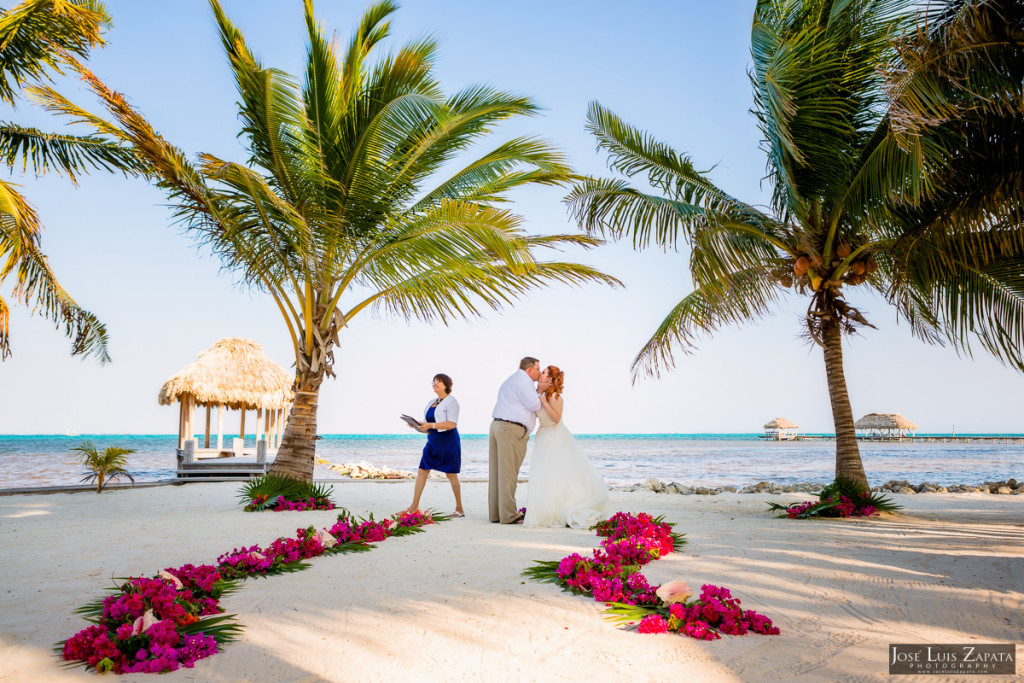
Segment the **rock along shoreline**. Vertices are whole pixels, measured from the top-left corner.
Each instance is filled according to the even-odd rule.
[[[610,488],[621,491],[651,491],[657,493],[672,493],[684,495],[717,495],[723,493],[756,494],[766,493],[776,495],[795,492],[818,493],[831,482],[811,482],[782,485],[765,481],[742,487],[728,485],[719,487],[689,486],[675,482],[667,483],[651,477],[646,482]],[[901,494],[934,493],[984,493],[1008,495],[1024,494],[1024,483],[1012,478],[1004,481],[990,482],[974,485],[962,484],[946,486],[926,482],[915,486],[906,480],[891,480],[880,486],[871,487],[871,491]]]

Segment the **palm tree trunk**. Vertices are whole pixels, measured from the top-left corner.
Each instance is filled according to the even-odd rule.
[[[284,476],[303,481],[312,482],[315,456],[317,421],[318,398],[321,381],[296,383],[297,387],[282,441],[269,473]]]
[[[836,437],[836,457],[835,476],[852,480],[866,487],[868,483],[859,452],[852,411],[845,379],[842,350],[842,332],[839,324],[834,317],[830,321],[823,323],[822,336],[826,374]]]

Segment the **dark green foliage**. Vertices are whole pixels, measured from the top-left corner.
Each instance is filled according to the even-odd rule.
[[[534,581],[552,583],[557,583],[558,579],[557,570],[560,562],[556,560],[550,561],[535,561],[535,566],[525,569],[521,574]]]
[[[80,446],[72,448],[73,452],[79,453],[78,458],[82,465],[91,470],[82,479],[82,483],[95,481],[97,485],[96,493],[100,493],[104,487],[110,480],[121,477],[126,477],[134,483],[132,475],[125,469],[127,462],[125,455],[136,452],[135,449],[128,449],[117,447],[108,447],[101,452],[97,450],[91,441],[84,441]]]
[[[845,496],[852,500],[856,500],[861,504],[870,506],[880,511],[891,511],[903,508],[896,504],[889,498],[879,493],[875,493],[855,480],[838,476],[834,481],[824,488],[819,494],[819,500],[824,501]]]
[[[878,511],[894,511],[903,508],[879,492],[871,492],[869,488],[854,479],[838,477],[818,494],[819,500],[815,504],[809,501],[784,505],[772,502],[768,503],[770,513],[775,511],[777,517],[786,517],[792,519],[807,519],[813,517],[835,517],[868,516]]]
[[[243,484],[237,495],[241,503],[246,504],[246,511],[260,511],[273,508],[281,497],[288,501],[299,501],[311,498],[318,500],[329,500],[333,492],[333,487],[294,479],[286,476],[268,474],[263,476],[251,479]]]

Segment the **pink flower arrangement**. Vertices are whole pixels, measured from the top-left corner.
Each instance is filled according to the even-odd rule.
[[[428,513],[417,511],[412,512],[404,511],[395,516],[395,521],[399,527],[415,527],[434,523],[433,517]]]
[[[814,516],[847,518],[854,517],[866,517],[878,514],[878,510],[868,502],[870,498],[868,493],[858,497],[864,500],[852,499],[845,495],[840,494],[817,501],[808,501],[793,504],[785,508],[776,504],[773,509],[784,511],[787,518],[792,519],[800,519]]]
[[[80,661],[102,673],[163,672],[192,667],[195,661],[217,652],[216,639],[203,633],[184,635],[179,630],[201,620],[202,615],[216,614],[222,611],[215,600],[202,594],[217,590],[208,580],[211,575],[186,564],[189,569],[163,570],[156,579],[132,578],[120,586],[118,592],[102,600],[98,624],[81,631],[63,643],[62,655],[65,660]],[[196,596],[179,577],[183,575],[207,584],[210,588]]]
[[[641,633],[655,634],[668,632],[668,624],[663,617],[655,614],[651,614],[641,619],[640,623],[637,630]]]
[[[96,607],[97,624],[82,630],[60,645],[63,659],[79,662],[101,673],[157,673],[192,667],[196,661],[212,655],[240,629],[221,615],[220,597],[236,580],[290,571],[300,567],[303,560],[322,555],[328,550],[336,553],[344,544],[364,544],[381,541],[391,536],[395,529],[418,527],[436,522],[429,513],[402,513],[398,518],[380,521],[356,519],[344,511],[330,529],[299,528],[294,538],[278,538],[265,548],[255,545],[236,548],[218,557],[216,566],[187,564],[180,567],[161,570],[156,578],[132,578],[117,588],[117,592],[103,599]]]
[[[767,635],[776,635],[780,633],[779,629],[773,625],[770,619],[751,610],[744,611],[740,607],[740,601],[732,596],[727,588],[704,584],[699,599],[689,602],[675,602],[668,605],[668,616],[667,627],[669,631],[680,632],[691,637],[704,640],[713,640],[721,638],[720,633],[731,635],[742,635],[751,632]]]
[[[645,513],[631,514],[620,512],[593,527],[603,539],[590,558],[574,553],[556,562],[540,562],[538,566],[527,570],[525,574],[537,580],[553,582],[574,593],[588,595],[609,605],[610,618],[630,622],[641,633],[662,633],[673,632],[704,640],[720,639],[720,634],[743,635],[749,632],[771,635],[780,633],[768,618],[753,611],[743,611],[728,589],[704,584],[699,599],[690,600],[694,592],[685,582],[675,581],[653,587],[639,570],[642,566],[671,552],[686,542],[681,535],[672,532],[672,525]]]
[[[336,508],[334,504],[328,497],[310,497],[306,499],[295,501],[285,499],[284,496],[280,496],[272,508],[275,511],[294,511],[317,510],[332,510]]]

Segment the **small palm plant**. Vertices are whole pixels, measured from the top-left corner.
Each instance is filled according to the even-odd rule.
[[[117,447],[109,447],[99,452],[91,441],[84,441],[80,446],[70,449],[79,453],[78,458],[83,465],[91,471],[82,478],[83,483],[95,480],[97,485],[96,491],[98,495],[110,480],[123,476],[129,478],[134,485],[134,478],[125,468],[127,464],[126,455],[136,452],[136,450]]]

